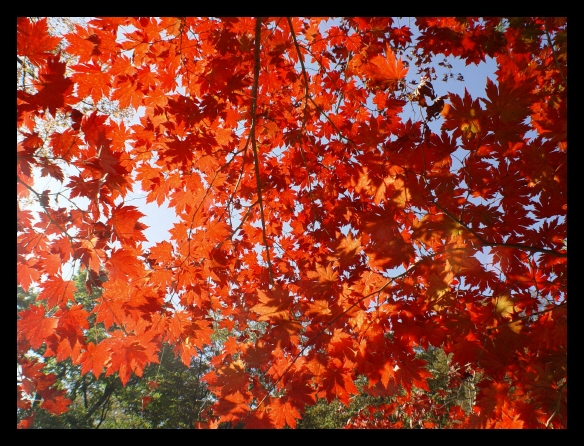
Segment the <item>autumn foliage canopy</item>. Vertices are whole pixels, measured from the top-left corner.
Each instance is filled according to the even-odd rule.
[[[157,361],[165,344],[187,365],[205,350],[217,329],[229,333],[204,378],[217,401],[208,409],[208,428],[226,422],[252,428],[295,427],[306,407],[321,399],[349,402],[359,391],[378,396],[394,396],[397,404],[365,411],[347,427],[367,427],[377,412],[418,407],[430,374],[418,352],[431,346],[443,348],[461,373],[481,374],[472,411],[450,408],[451,425],[463,428],[565,428],[567,424],[567,88],[566,20],[562,18],[272,18],[110,17],[89,19],[57,32],[46,17],[17,19],[17,286],[38,289],[37,303],[17,313],[18,408],[31,408],[31,395],[53,414],[65,413],[70,402],[53,375],[43,373],[43,359],[26,354],[43,346],[45,358],[68,359],[95,377],[117,374],[123,384]],[[492,57],[498,68],[486,82],[483,97],[434,92],[441,83],[432,69],[447,56],[471,66]],[[178,216],[166,240],[149,245],[142,210],[131,202],[138,192],[149,202],[169,206]],[[64,264],[83,270],[88,290],[100,286],[104,290],[90,312],[75,300],[75,286]],[[101,323],[109,335],[98,341],[91,333]],[[367,379],[361,390],[356,386],[358,376]],[[20,427],[33,424],[34,412]]]

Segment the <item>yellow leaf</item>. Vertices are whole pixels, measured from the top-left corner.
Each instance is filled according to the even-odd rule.
[[[338,254],[340,260],[344,260],[348,261],[362,250],[361,243],[361,237],[353,238],[352,234],[348,233],[346,237],[342,237],[336,250]]]
[[[509,324],[509,327],[513,332],[518,334],[521,330],[523,326],[523,324],[521,320],[517,320]]]
[[[501,317],[505,318],[510,319],[515,311],[514,305],[512,300],[509,294],[503,294],[493,299],[492,301],[495,307],[495,313],[499,314]]]

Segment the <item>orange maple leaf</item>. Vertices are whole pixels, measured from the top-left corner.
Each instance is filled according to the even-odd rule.
[[[27,57],[33,65],[40,66],[49,57],[52,55],[52,51],[56,49],[61,39],[55,36],[51,36],[48,32],[47,18],[43,18],[35,22],[26,17],[21,17],[17,19],[17,54]]]
[[[110,258],[106,263],[110,276],[110,280],[114,281],[119,278],[126,281],[128,277],[139,277],[143,275],[144,267],[132,250],[128,249],[118,249],[112,253]]]
[[[43,289],[37,298],[40,300],[46,300],[49,308],[53,307],[62,303],[65,303],[70,300],[73,301],[75,300],[74,294],[77,290],[73,281],[65,281],[60,275],[56,275],[48,278],[47,281],[42,284]]]
[[[98,103],[101,98],[109,95],[111,88],[111,75],[106,72],[102,72],[99,65],[93,63],[91,64],[80,64],[71,68],[76,70],[75,74],[73,74],[72,79],[78,86],[77,94],[81,97],[85,97],[91,95],[94,103]]]
[[[136,242],[147,241],[142,231],[149,227],[138,220],[145,216],[145,215],[134,206],[128,206],[120,205],[112,210],[112,215],[108,222],[114,230],[114,238],[120,241],[124,245],[135,246]]]
[[[32,306],[27,310],[23,311],[19,314],[20,318],[17,322],[17,329],[19,334],[21,334],[30,341],[31,348],[38,349],[48,338],[54,335],[58,323],[58,319],[54,317],[45,317],[45,309],[41,306]]]
[[[271,411],[269,413],[270,417],[274,422],[274,427],[279,428],[277,429],[283,428],[286,424],[293,429],[296,427],[296,419],[300,419],[301,415],[295,407],[291,405],[289,401],[282,402],[282,398],[276,398],[271,402],[270,407]]]
[[[109,344],[111,351],[111,359],[106,365],[107,367],[106,376],[118,371],[121,382],[125,386],[133,372],[138,376],[142,376],[144,368],[150,362],[158,363],[157,348],[153,339],[154,335],[151,331],[144,334],[136,336],[122,336],[109,338],[101,342]]]
[[[225,364],[218,368],[216,373],[211,371],[208,376],[213,377],[208,381],[213,383],[213,386],[217,386],[220,387],[222,395],[230,395],[237,392],[239,390],[246,387],[249,381],[249,374],[245,368],[245,363],[241,360],[237,360],[227,364]]]
[[[108,347],[108,345],[102,342],[98,344],[90,343],[87,345],[87,349],[78,360],[82,367],[81,372],[82,374],[86,374],[87,372],[91,371],[96,379],[98,379],[103,369],[104,364],[109,361],[111,353]]]
[[[369,78],[367,81],[369,87],[373,88],[388,89],[391,91],[397,90],[399,81],[405,78],[409,68],[405,67],[401,59],[397,59],[395,54],[388,44],[385,56],[381,55],[374,56],[364,68],[364,74]]]
[[[276,287],[272,290],[266,291],[258,290],[258,297],[259,303],[251,308],[255,312],[260,315],[259,320],[281,319],[286,317],[289,313],[291,304],[293,303],[293,297],[280,287]]]
[[[66,77],[66,62],[61,62],[59,55],[48,57],[47,64],[39,73],[39,81],[35,83],[38,89],[38,93],[29,100],[41,109],[48,109],[50,113],[54,116],[57,109],[62,107],[70,100],[74,85],[70,78]]]

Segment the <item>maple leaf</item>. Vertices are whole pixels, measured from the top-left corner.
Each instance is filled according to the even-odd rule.
[[[94,103],[98,103],[102,97],[108,97],[111,89],[111,74],[102,71],[101,67],[95,64],[81,64],[70,67],[76,72],[71,76],[71,80],[79,86],[77,93],[80,97],[92,96]]]
[[[27,57],[31,63],[37,66],[42,66],[43,63],[52,56],[52,52],[56,49],[60,41],[59,37],[49,35],[48,30],[47,18],[42,18],[36,21],[32,21],[29,17],[19,17],[17,20],[17,54]]]
[[[301,415],[295,407],[291,405],[289,401],[282,402],[282,398],[276,398],[269,404],[269,417],[273,420],[275,428],[282,428],[287,425],[293,429],[296,427],[296,420],[301,418]]]
[[[309,303],[307,313],[309,315],[314,314],[312,315],[324,317],[332,315],[332,310],[331,308],[332,304],[330,301],[322,299],[318,299]]]
[[[51,147],[53,152],[56,157],[60,157],[65,159],[69,159],[77,157],[80,155],[79,138],[70,128],[61,133],[53,133],[51,136]]]
[[[495,307],[494,311],[498,315],[502,317],[502,318],[511,319],[514,312],[515,312],[515,308],[514,303],[509,294],[504,294],[492,299],[492,302]]]
[[[308,287],[314,293],[321,295],[326,295],[332,288],[337,281],[339,276],[337,271],[333,270],[333,263],[327,263],[326,267],[317,263],[315,266],[315,271],[310,270],[306,272],[306,276],[310,279],[316,279],[309,282]]]
[[[76,245],[75,250],[75,256],[81,260],[82,264],[87,266],[87,267],[95,272],[99,272],[101,263],[101,258],[103,255],[103,250],[96,247],[99,240],[97,237],[93,237],[88,240],[84,240],[80,243]]]
[[[529,115],[530,109],[529,107],[532,102],[531,93],[535,86],[535,79],[527,79],[519,85],[509,78],[498,78],[498,86],[489,78],[486,79],[486,92],[488,99],[480,98],[485,104],[487,111],[492,113],[492,116],[498,118],[502,124],[519,124]]]
[[[48,308],[50,308],[70,300],[73,301],[75,300],[74,294],[77,290],[73,281],[65,281],[59,274],[48,278],[42,285],[42,290],[37,298],[40,300],[46,300]]]
[[[373,88],[376,87],[385,90],[393,91],[397,89],[400,81],[407,76],[408,68],[404,66],[402,60],[397,58],[391,47],[387,44],[385,56],[378,55],[371,58],[363,71],[368,78],[368,85]]]
[[[62,170],[58,165],[50,163],[44,163],[41,170],[41,175],[44,176],[49,176],[61,182],[64,180],[64,175]]]
[[[106,343],[111,353],[109,360],[106,364],[106,376],[118,371],[121,382],[125,386],[133,372],[140,377],[146,365],[151,362],[158,363],[158,358],[157,354],[158,349],[156,343],[152,341],[156,333],[150,332],[139,335],[109,338],[101,342],[101,344]]]
[[[339,259],[341,263],[348,262],[361,251],[361,244],[360,237],[354,239],[353,236],[350,232],[347,236],[341,238],[338,245],[337,249],[336,249],[339,254]]]
[[[385,388],[389,388],[390,380],[395,380],[395,372],[396,370],[395,361],[386,360],[388,361],[385,361],[381,370],[380,379],[381,382]]]
[[[139,107],[144,96],[144,93],[138,88],[136,76],[119,76],[115,84],[112,99],[118,101],[121,108],[131,107],[135,108]]]
[[[325,396],[330,401],[336,398],[347,406],[351,395],[360,393],[354,383],[353,376],[353,372],[350,366],[346,363],[341,362],[338,358],[331,358],[327,367],[322,373],[322,387],[321,396]]]
[[[17,426],[17,429],[26,429],[30,428],[33,424],[34,420],[34,414],[30,416],[22,419],[21,419]]]
[[[89,328],[88,318],[89,314],[80,304],[76,304],[67,309],[61,308],[54,314],[58,319],[58,325],[57,332],[60,338],[56,355],[58,362],[70,356],[74,363],[82,352],[81,349],[85,344],[85,335],[84,330]]]
[[[126,280],[133,277],[140,277],[143,273],[144,269],[143,265],[136,256],[135,253],[130,250],[124,249],[114,251],[111,255],[110,258],[106,263],[112,281],[120,280]]]
[[[426,367],[425,361],[419,360],[413,360],[409,361],[407,360],[398,362],[398,368],[395,374],[395,380],[403,387],[406,392],[411,392],[412,387],[425,390],[429,390],[427,379],[432,378],[433,377],[432,373],[427,370]]]
[[[214,372],[210,375],[215,377],[210,380],[213,382],[213,386],[219,386],[222,395],[229,395],[237,392],[246,386],[249,381],[249,375],[245,370],[245,363],[240,360],[235,360],[218,368],[216,375]]]
[[[497,422],[492,427],[498,429],[504,428],[502,429],[522,429],[524,425],[524,421],[520,419],[520,413],[514,416],[510,415],[506,412],[503,412],[501,421]]]
[[[172,244],[165,240],[155,244],[152,248],[151,246],[148,257],[154,261],[158,262],[162,264],[172,261],[174,257],[173,254],[173,248]]]
[[[412,32],[410,30],[407,26],[403,26],[399,28],[396,27],[391,29],[391,39],[395,46],[404,46],[411,41]]]
[[[447,115],[444,120],[443,128],[449,130],[454,130],[453,137],[463,136],[465,140],[474,139],[477,135],[481,133],[484,123],[483,114],[484,112],[481,107],[478,99],[473,100],[469,92],[465,89],[464,99],[455,94],[450,94],[449,97],[451,104]]]
[[[79,62],[84,63],[90,60],[95,56],[100,54],[98,47],[101,42],[101,38],[95,33],[90,34],[90,31],[79,24],[75,24],[74,31],[66,34],[64,37],[69,44],[67,47],[67,52],[79,56]]]
[[[481,391],[478,398],[479,401],[485,402],[484,408],[487,413],[494,412],[494,416],[499,419],[507,405],[507,398],[509,391],[509,384],[502,382],[492,382],[481,385]]]
[[[17,264],[17,276],[19,285],[27,292],[32,283],[38,281],[42,273],[34,265],[38,262],[34,259],[25,259],[21,256],[18,256],[19,260]]]
[[[17,322],[17,328],[19,335],[30,341],[31,347],[36,349],[40,347],[44,342],[55,334],[58,323],[58,319],[55,317],[46,317],[44,308],[41,306],[31,306],[30,308],[19,313],[19,319]]]
[[[65,397],[67,390],[60,390],[52,388],[45,390],[42,394],[43,399],[40,406],[49,412],[55,415],[59,415],[68,411],[68,407],[72,402],[70,399]]]
[[[142,219],[145,215],[134,206],[126,206],[121,204],[113,209],[111,216],[107,224],[112,226],[115,238],[120,241],[123,245],[136,246],[136,243],[142,241],[147,241],[142,231],[149,227],[137,220]]]
[[[391,215],[392,211],[388,209],[379,213],[371,214],[367,214],[363,216],[364,231],[366,231],[362,237],[361,242],[365,247],[364,251],[370,257],[369,262],[371,266],[385,268],[389,268],[396,267],[405,263],[409,263],[413,257],[413,251],[411,245],[405,241],[403,237],[399,232],[396,224],[392,222]]]
[[[91,371],[97,380],[104,368],[104,364],[110,360],[111,353],[108,345],[102,342],[97,345],[91,342],[86,345],[86,350],[78,359],[78,363],[81,364],[81,373],[84,374]]]
[[[65,76],[66,66],[66,62],[60,62],[60,55],[48,56],[47,65],[39,73],[39,79],[36,83],[38,91],[31,99],[33,103],[42,109],[48,109],[50,113],[54,116],[57,109],[62,107],[72,99],[69,94],[73,89],[73,81]]]
[[[293,296],[280,287],[268,291],[258,290],[258,297],[259,303],[250,309],[260,315],[258,320],[276,320],[286,318],[289,312],[289,308],[293,301]]]
[[[232,422],[233,425],[242,418],[246,417],[249,412],[249,407],[250,397],[240,391],[236,391],[227,395],[220,399],[215,408],[218,414],[220,414],[219,421],[222,422]]]

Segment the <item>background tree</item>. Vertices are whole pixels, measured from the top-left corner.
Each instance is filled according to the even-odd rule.
[[[81,366],[73,364],[69,358],[58,362],[55,357],[49,356],[43,363],[43,372],[54,377],[57,389],[66,391],[65,395],[71,402],[67,412],[57,416],[44,409],[37,410],[33,427],[38,428],[71,428],[78,429],[101,428],[193,428],[197,422],[204,421],[201,417],[205,408],[212,400],[201,378],[208,368],[201,355],[188,367],[171,353],[169,346],[163,348],[159,364],[152,364],[146,367],[142,379],[132,378],[123,387],[118,376],[96,377],[91,373],[83,374]],[[79,290],[75,295],[75,301],[81,303],[85,311],[90,311],[101,294],[101,288],[93,287],[90,294],[85,288],[86,276],[77,273],[73,281]],[[17,294],[17,307],[23,310],[29,307],[36,299],[35,294],[18,289]],[[92,325],[87,331],[102,339],[106,336],[102,324]],[[43,358],[47,348],[43,345],[39,349],[27,352],[28,357]],[[18,421],[25,420],[31,411],[17,410]]]
[[[44,347],[44,357],[81,366],[81,374],[119,378],[123,387],[163,360],[168,348],[188,368],[203,355],[210,367],[202,378],[213,396],[203,426],[295,427],[307,405],[336,400],[347,406],[360,393],[393,401],[381,409],[398,418],[405,407],[411,428],[424,419],[415,405],[429,395],[432,374],[418,352],[440,347],[454,368],[479,376],[471,412],[445,404],[426,427],[440,426],[445,415],[454,427],[564,428],[567,424],[567,231],[567,21],[563,17],[365,18],[255,18],[127,17],[93,18],[54,27],[48,18],[22,18],[17,20],[17,283],[26,293],[33,284],[40,288],[35,304],[17,311],[18,408],[33,413],[38,407],[60,416],[72,404],[52,374],[43,373],[44,363],[27,353]],[[492,57],[498,65],[494,77],[486,80],[484,97],[437,90],[437,70],[446,56],[474,65]],[[167,204],[178,216],[168,239],[148,246],[142,212],[132,203],[140,189],[149,203]],[[91,291],[103,269],[108,274],[90,311],[75,299],[76,284],[67,276],[65,264],[85,274],[85,286]],[[103,324],[103,337],[92,335],[90,328]],[[368,419],[362,411],[361,423],[376,423],[375,410]],[[21,428],[33,424],[29,416],[20,420]]]
[[[357,385],[361,393],[351,399],[349,406],[345,406],[337,400],[329,402],[322,398],[315,405],[307,407],[302,419],[298,422],[297,427],[303,429],[377,428],[454,428],[459,421],[451,421],[449,415],[450,408],[455,408],[466,413],[471,413],[476,393],[476,385],[481,378],[465,370],[459,371],[442,349],[431,348],[427,351],[418,352],[418,356],[427,362],[427,368],[433,376],[428,379],[428,390],[416,389],[412,391],[408,400],[404,399],[406,392],[402,389],[394,396],[375,396],[362,391],[368,386],[365,378],[357,379]]]

